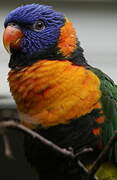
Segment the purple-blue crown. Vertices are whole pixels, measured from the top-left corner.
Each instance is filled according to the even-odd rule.
[[[21,6],[15,9],[8,14],[5,20],[4,24],[5,28],[9,22],[15,22],[25,24],[32,24],[36,21],[40,19],[45,20],[43,19],[48,19],[48,23],[49,23],[49,19],[50,19],[54,22],[55,20],[57,24],[57,20],[59,25],[59,20],[60,22],[64,20],[64,16],[63,14],[52,9],[52,7],[50,6],[35,4],[29,4],[27,5]]]

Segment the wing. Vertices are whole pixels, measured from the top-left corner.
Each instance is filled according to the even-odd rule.
[[[107,143],[110,138],[114,133],[117,129],[117,87],[111,79],[105,74],[101,71],[95,68],[90,67],[90,71],[91,69],[99,78],[101,82],[101,93],[102,91],[101,101],[106,118],[106,120],[102,129],[102,136],[104,143],[104,144],[108,144]],[[117,144],[116,142],[113,146],[112,150],[109,156],[111,159],[114,158],[114,160],[117,164]]]

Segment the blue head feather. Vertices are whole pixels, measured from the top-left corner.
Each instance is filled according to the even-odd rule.
[[[29,4],[17,8],[9,13],[6,18],[5,21],[4,26],[6,27],[8,23],[14,22],[18,24],[24,34],[24,37],[21,42],[21,51],[26,54],[31,55],[36,53],[41,54],[41,53],[46,51],[52,47],[53,48],[56,44],[59,37],[60,29],[64,24],[65,20],[64,16],[62,13],[56,12],[56,11],[51,8],[53,7],[43,5],[35,4]],[[39,20],[42,20],[45,24],[45,29],[39,32],[35,31],[28,27],[34,24],[34,23]]]

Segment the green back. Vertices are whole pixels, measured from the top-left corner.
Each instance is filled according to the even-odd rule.
[[[105,74],[101,71],[95,68],[91,67],[88,68],[95,73],[99,78],[101,82],[101,90],[102,94],[101,101],[106,118],[106,120],[102,129],[102,137],[105,145],[108,141],[113,134],[114,134],[115,130],[117,130],[117,87],[111,79]],[[111,159],[114,158],[114,160],[117,164],[117,144],[116,142],[113,146],[112,150],[109,156]]]

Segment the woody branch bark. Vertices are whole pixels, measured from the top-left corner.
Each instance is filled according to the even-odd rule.
[[[8,142],[8,136],[7,139],[4,133],[6,132],[4,130],[7,128],[12,128],[17,129],[32,136],[33,138],[37,138],[41,143],[45,145],[52,150],[58,153],[62,156],[73,159],[76,159],[77,157],[78,163],[78,168],[82,169],[82,171],[84,174],[82,180],[96,180],[98,179],[95,175],[97,171],[100,167],[105,158],[105,157],[110,149],[117,139],[117,132],[111,137],[107,145],[99,156],[93,164],[92,168],[88,171],[85,167],[78,159],[79,155],[88,151],[92,151],[92,149],[91,148],[87,149],[84,149],[81,153],[77,154],[74,154],[72,150],[70,150],[64,149],[58,146],[52,142],[48,140],[42,136],[26,127],[14,121],[4,121],[0,122],[0,128],[5,139],[5,152],[7,152],[6,154],[10,156],[12,153]]]

